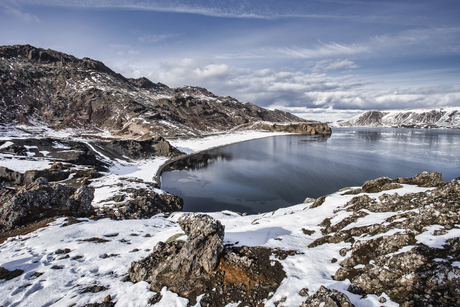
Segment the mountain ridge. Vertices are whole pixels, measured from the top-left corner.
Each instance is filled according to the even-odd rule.
[[[71,55],[49,49],[47,50],[28,45],[0,46],[0,77],[2,85],[0,89],[0,124],[16,124],[28,126],[40,126],[58,130],[70,128],[91,131],[108,131],[113,135],[127,137],[139,137],[147,133],[151,133],[164,136],[193,136],[221,132],[262,121],[278,123],[306,122],[305,120],[284,111],[264,109],[248,102],[243,103],[232,97],[217,96],[202,87],[185,86],[171,88],[161,83],[155,83],[146,78],[127,78],[115,72],[101,62],[87,58],[79,59]]]
[[[460,129],[460,107],[451,106],[453,107],[422,108],[406,109],[384,110],[379,111],[377,110],[368,111],[344,121],[332,124],[332,126],[342,127],[351,126],[389,127],[416,128],[447,128]]]

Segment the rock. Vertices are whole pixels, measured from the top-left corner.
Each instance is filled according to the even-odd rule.
[[[335,211],[336,215],[340,211],[350,212],[341,220],[326,218],[319,225],[324,236],[311,243],[308,247],[314,247],[326,243],[350,242],[350,248],[345,247],[340,250],[339,255],[346,258],[340,263],[341,268],[334,273],[334,280],[350,280],[348,291],[360,295],[374,294],[380,296],[384,293],[401,306],[456,306],[460,304],[460,268],[456,265],[460,259],[460,237],[450,238],[442,248],[432,248],[417,242],[416,237],[434,225],[438,226],[430,235],[445,235],[460,224],[460,177],[444,184],[441,174],[424,172],[414,177],[394,180],[384,177],[366,182],[361,189],[369,193],[380,192],[400,184],[416,184],[422,186],[436,186],[426,192],[410,193],[403,195],[385,193],[373,198],[372,194],[355,196],[344,206]],[[362,218],[373,213],[385,213],[387,217],[380,223],[355,226]],[[325,306],[331,302],[324,301]],[[380,302],[384,302],[383,296]]]
[[[94,208],[90,205],[94,196],[94,188],[85,186],[78,189],[68,187],[58,184],[49,184],[45,178],[40,177],[27,187],[21,190],[17,191],[0,187],[0,232],[4,232],[16,227],[24,225],[41,220],[46,218],[60,216],[70,216],[79,217],[88,216],[94,214]]]
[[[147,257],[131,264],[129,271],[129,280],[133,282],[145,281],[150,282],[150,289],[158,294],[165,285],[170,290],[189,299],[191,304],[196,304],[196,300],[199,295],[204,294],[200,302],[200,306],[222,306],[232,303],[241,302],[246,306],[257,306],[263,302],[271,292],[275,292],[285,275],[281,265],[278,261],[269,259],[273,250],[261,247],[246,247],[227,249],[223,247],[224,229],[220,222],[205,214],[184,214],[179,220],[179,224],[187,236],[187,242],[182,241],[160,242],[155,246],[152,253]],[[162,297],[156,295],[152,300],[157,303]]]
[[[321,286],[319,290],[312,295],[313,296],[308,297],[306,301],[302,303],[301,307],[350,307],[354,306],[346,295],[336,290],[332,289],[328,289],[323,286]]]
[[[161,136],[153,136],[147,139],[137,140],[130,139],[124,140],[113,140],[109,142],[103,142],[101,141],[92,143],[93,146],[97,146],[101,153],[107,156],[120,159],[126,159],[126,157],[132,159],[148,159],[156,156],[175,157],[183,154],[182,152],[173,146]]]
[[[269,124],[265,123],[259,124],[254,126],[254,128],[258,128],[264,130],[280,132],[296,133],[310,135],[322,134],[323,135],[330,135],[332,132],[331,128],[327,124],[323,123],[313,122],[309,122],[307,123],[301,123],[279,124]]]
[[[9,280],[10,280],[23,274],[24,272],[23,270],[17,269],[13,271],[10,271],[2,267],[0,267],[0,279]]]
[[[435,172],[427,173],[429,172],[423,172],[419,174],[418,173],[415,177],[403,178],[399,178],[395,180],[397,183],[418,185],[422,187],[437,187],[443,184],[443,178],[441,173]]]
[[[115,219],[140,219],[149,218],[159,213],[166,212],[171,212],[182,211],[183,205],[183,199],[178,196],[167,193],[158,194],[153,189],[135,188],[126,189],[120,191],[124,194],[118,194],[104,201],[111,202],[111,206],[103,206],[97,208],[98,213]]]
[[[312,205],[310,205],[310,209],[315,208],[321,206],[324,202],[327,196],[322,196],[320,197],[314,201]]]
[[[386,184],[391,183],[392,183],[392,179],[391,179],[387,177],[382,177],[377,179],[368,181],[362,186],[362,188],[361,192],[364,193],[375,193],[380,192],[382,191],[381,187]]]

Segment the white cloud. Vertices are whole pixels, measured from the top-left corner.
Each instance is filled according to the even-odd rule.
[[[34,22],[39,23],[40,21],[38,17],[32,14],[26,13],[21,10],[21,6],[15,1],[10,1],[6,0],[8,1],[0,2],[0,7],[5,14],[12,16],[22,21],[23,22]]]
[[[175,37],[180,36],[180,34],[148,34],[140,33],[138,39],[139,42],[144,43],[156,43],[160,41],[166,40],[170,38],[174,38]]]
[[[190,59],[183,59],[179,61],[164,62],[159,69],[150,69],[148,74],[144,68],[130,68],[124,67],[124,73],[137,77],[146,76],[154,82],[161,82],[173,87],[184,85],[200,86],[204,87],[218,95],[234,97],[243,102],[248,101],[264,107],[291,110],[295,110],[296,114],[304,118],[320,111],[328,114],[336,120],[351,117],[364,110],[446,106],[460,105],[460,85],[445,87],[432,86],[404,88],[386,88],[376,89],[370,87],[375,85],[380,86],[369,81],[365,81],[354,75],[331,77],[324,73],[307,73],[300,71],[289,71],[277,69],[269,69],[255,70],[239,68],[225,64],[217,64],[208,60]],[[345,60],[337,60],[323,63],[324,67],[345,67],[354,66],[353,62]]]
[[[420,28],[401,31],[395,34],[380,35],[370,37],[366,40],[349,44],[339,43],[333,41],[328,43],[320,42],[313,46],[309,47],[292,46],[288,47],[259,47],[253,50],[248,50],[241,52],[222,54],[217,58],[228,59],[250,59],[265,58],[280,59],[284,58],[301,59],[334,59],[346,57],[351,58],[365,55],[369,55],[375,58],[387,57],[397,54],[406,56],[414,54],[419,54],[442,53],[452,52],[456,53],[460,52],[460,44],[458,44],[460,37],[460,27],[430,27],[426,28]]]
[[[331,71],[340,70],[344,70],[356,68],[359,66],[354,63],[354,62],[347,59],[344,60],[338,59],[335,61],[327,60],[323,60],[316,62],[311,62],[306,64],[309,65],[314,65],[312,69],[310,69],[314,72]]]

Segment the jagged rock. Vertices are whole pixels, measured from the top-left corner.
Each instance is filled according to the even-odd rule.
[[[20,226],[46,218],[65,215],[70,216],[88,216],[95,213],[91,203],[94,197],[94,188],[86,186],[77,189],[68,187],[58,184],[49,184],[47,180],[41,177],[25,188],[19,191],[8,189],[0,186],[0,231],[3,232],[10,230],[15,227]]]
[[[344,206],[335,212],[342,211],[352,212],[342,219],[332,224],[332,218],[327,218],[320,223],[323,235],[308,246],[313,247],[326,243],[350,242],[352,247],[340,249],[340,256],[345,258],[340,263],[341,267],[334,275],[335,280],[349,279],[351,283],[347,291],[360,295],[375,294],[379,296],[384,293],[402,306],[455,306],[460,304],[460,268],[456,265],[460,259],[460,237],[449,239],[443,248],[432,248],[422,244],[417,244],[416,236],[427,231],[427,227],[435,225],[443,227],[433,231],[432,235],[445,234],[460,223],[460,177],[444,184],[441,174],[424,172],[414,177],[394,180],[382,178],[366,182],[362,189],[371,194],[393,184],[414,184],[427,187],[437,187],[423,192],[402,194],[383,194],[372,198],[372,194],[355,196]],[[370,213],[385,213],[389,216],[381,223],[349,227]]]
[[[399,178],[395,180],[396,182],[404,184],[413,184],[418,185],[422,187],[437,187],[443,184],[443,178],[441,173],[435,172],[427,173],[429,172],[423,172],[419,174],[418,174],[414,177],[403,178]]]
[[[327,196],[322,196],[318,198],[317,198],[309,208],[311,209],[314,208],[321,206],[324,202]]]
[[[183,199],[173,194],[165,193],[158,194],[153,189],[135,188],[126,189],[120,191],[124,194],[118,194],[106,200],[108,202],[115,202],[108,206],[102,206],[97,209],[98,213],[116,219],[140,219],[149,218],[161,212],[171,212],[182,211],[183,205]]]
[[[127,157],[131,159],[144,159],[156,156],[174,157],[183,154],[181,151],[170,145],[170,143],[160,136],[155,136],[150,138],[141,140],[113,140],[109,142],[95,142],[94,145],[97,145],[102,152],[110,157],[116,157],[120,158]]]
[[[380,192],[383,190],[382,187],[383,186],[387,184],[392,183],[392,180],[390,178],[386,177],[382,177],[377,179],[368,181],[362,186],[362,188],[361,192],[366,193],[375,193]]]
[[[303,123],[279,124],[267,124],[265,123],[253,126],[256,128],[263,130],[280,132],[295,133],[310,135],[322,134],[327,135],[331,134],[332,132],[331,128],[325,123],[310,122],[308,123]]]
[[[354,306],[346,295],[336,290],[332,289],[328,289],[323,286],[321,286],[319,290],[312,295],[308,297],[306,301],[302,303],[301,307],[350,307]]]
[[[13,270],[15,271],[10,271],[2,267],[0,267],[0,279],[9,280],[19,276],[23,274],[24,272],[25,271],[18,269]]]
[[[45,178],[49,181],[60,181],[68,178],[71,173],[55,169],[35,170],[28,170],[24,173],[16,172],[9,169],[5,167],[0,167],[0,180],[11,184],[12,185],[29,185],[37,179],[41,177]]]
[[[101,171],[107,171],[108,165],[99,158],[97,153],[93,151],[89,145],[83,142],[46,138],[41,138],[17,139],[15,138],[8,141],[14,144],[0,149],[1,152],[10,153],[12,148],[15,149],[13,153],[17,155],[30,156],[31,159],[38,158],[44,158],[51,161],[56,161],[53,163],[61,163],[92,166]],[[67,167],[51,167],[49,172],[57,173]]]
[[[196,299],[199,295],[204,294],[200,302],[200,306],[223,306],[229,303],[241,302],[246,306],[258,306],[268,297],[269,293],[275,291],[285,276],[279,261],[269,260],[273,250],[261,247],[246,247],[227,249],[223,247],[224,229],[220,222],[205,214],[184,214],[179,220],[179,224],[187,236],[187,242],[179,241],[173,241],[168,243],[160,242],[155,246],[152,253],[147,257],[137,262],[133,262],[129,271],[129,280],[134,282],[143,281],[150,282],[150,289],[158,293],[165,285],[170,290],[189,299],[192,305],[196,303]]]

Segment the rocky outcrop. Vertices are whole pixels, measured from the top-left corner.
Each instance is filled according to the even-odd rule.
[[[68,186],[79,187],[88,183],[90,179],[101,177],[102,175],[93,168],[85,169],[71,169],[65,166],[61,163],[53,163],[49,169],[39,170],[28,170],[23,173],[14,171],[0,165],[0,182],[5,186],[16,188],[29,185],[39,178],[44,178],[49,182],[56,182],[58,181]]]
[[[346,121],[335,123],[336,126],[361,126],[384,127],[426,128],[460,128],[460,107],[442,107],[440,108],[412,109],[400,110],[367,111]]]
[[[321,286],[319,290],[312,295],[308,297],[306,301],[302,303],[301,307],[354,307],[354,306],[346,295],[336,290],[332,289],[328,289],[323,286]]]
[[[311,122],[306,123],[301,123],[279,124],[269,124],[265,123],[257,124],[253,126],[254,128],[268,131],[279,132],[294,133],[310,135],[315,135],[319,134],[328,135],[332,133],[331,128],[327,124],[323,123]]]
[[[96,209],[97,213],[115,219],[144,219],[149,218],[161,212],[171,212],[182,211],[183,205],[183,199],[178,196],[164,192],[160,193],[155,192],[153,189],[143,188],[130,188],[128,189],[122,189],[119,194],[114,195],[110,198],[103,201],[102,206]],[[110,202],[109,206],[104,205],[105,202]]]
[[[141,140],[114,140],[107,142],[95,142],[93,145],[97,146],[102,153],[105,153],[111,157],[127,157],[131,159],[145,159],[157,156],[174,157],[184,154],[173,146],[161,136],[155,136],[150,138]]]
[[[342,208],[336,211],[348,211],[350,215],[332,224],[330,217],[321,223],[323,237],[317,239],[308,246],[313,247],[326,243],[350,242],[352,247],[341,249],[340,254],[344,258],[340,263],[341,267],[334,275],[335,280],[351,280],[348,291],[361,295],[372,294],[381,295],[385,293],[394,301],[404,306],[452,306],[460,304],[460,270],[457,265],[460,260],[459,238],[450,238],[442,248],[434,248],[417,242],[416,236],[426,232],[429,227],[436,227],[432,235],[443,235],[460,224],[460,178],[444,183],[441,174],[424,172],[414,177],[393,179],[385,177],[366,182],[357,193],[365,192],[370,194],[356,195]],[[402,184],[416,184],[420,186],[434,188],[427,191],[402,195],[385,193],[375,198],[371,194],[397,188]],[[384,213],[388,215],[382,223],[366,223],[362,226],[353,227],[353,223],[373,213]]]
[[[91,147],[86,143],[59,139],[45,138],[13,138],[1,143],[0,141],[0,153],[9,154],[19,158],[34,159],[41,158],[49,160],[49,161],[88,166],[91,166],[100,171],[107,171],[109,161],[103,161],[103,158],[97,153],[93,151]]]
[[[94,214],[94,210],[91,203],[94,197],[94,188],[83,186],[78,189],[64,186],[59,184],[49,183],[45,178],[41,177],[36,180],[30,185],[18,191],[0,186],[0,232],[8,231],[16,227],[24,225],[41,220],[46,218],[60,216],[74,216],[78,217],[87,216]]]
[[[203,294],[200,301],[200,306],[223,306],[229,303],[241,302],[246,306],[258,306],[267,298],[270,292],[275,292],[285,275],[281,265],[278,261],[270,260],[271,250],[267,248],[257,247],[245,247],[228,249],[223,247],[224,229],[220,222],[205,214],[184,214],[179,220],[179,224],[187,236],[187,242],[175,241],[169,243],[159,242],[149,256],[137,262],[133,262],[129,271],[129,280],[133,282],[144,281],[150,282],[150,289],[158,293],[165,286],[170,290],[189,299],[191,304],[196,304],[197,297]],[[151,299],[158,302],[161,298],[158,294]]]
[[[57,130],[69,128],[77,128],[87,132],[109,131],[113,134],[131,138],[137,138],[150,133],[165,136],[187,135],[192,136],[205,133],[223,131],[259,121],[280,122],[301,122],[305,120],[288,113],[277,110],[272,111],[261,108],[250,103],[242,103],[231,97],[219,97],[203,88],[186,86],[172,89],[162,83],[154,83],[145,78],[128,79],[116,73],[102,63],[88,58],[80,59],[57,51],[40,49],[29,45],[0,46],[0,77],[2,84],[0,91],[2,102],[0,106],[0,124],[20,124],[33,126],[37,123],[44,124],[48,127]]]

